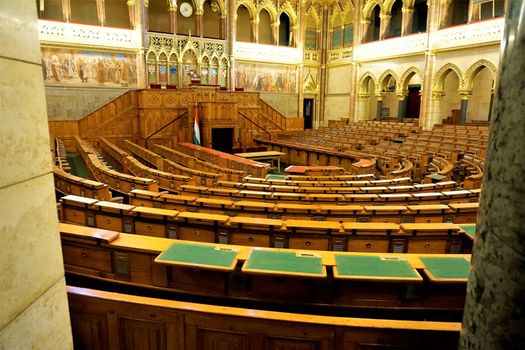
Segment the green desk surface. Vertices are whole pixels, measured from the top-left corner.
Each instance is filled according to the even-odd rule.
[[[301,253],[293,251],[269,251],[253,249],[248,259],[243,266],[242,271],[249,273],[272,275],[289,275],[296,276],[319,277],[326,277],[326,268],[322,265],[322,261],[321,257],[310,253]]]
[[[424,271],[431,281],[442,282],[466,282],[468,277],[470,261],[463,257],[420,257],[420,261],[425,265]]]
[[[286,176],[285,175],[269,174],[266,177],[266,179],[275,180],[285,180],[286,178]]]
[[[174,243],[173,245],[155,259],[155,262],[172,265],[178,265],[192,267],[198,267],[215,270],[233,270],[237,263],[237,251],[235,250],[218,246],[181,243]]]
[[[379,256],[340,255],[335,255],[334,277],[342,279],[377,280],[392,281],[422,281],[423,279],[411,265],[408,261],[398,258],[386,258]]]
[[[447,177],[442,175],[435,173],[431,174],[425,176],[428,178],[437,180],[441,180]]]
[[[470,236],[473,238],[476,236],[476,225],[472,224],[469,224],[465,225],[457,225]]]

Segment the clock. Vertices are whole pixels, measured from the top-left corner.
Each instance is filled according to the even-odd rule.
[[[184,3],[181,3],[179,8],[180,10],[181,15],[185,17],[189,17],[191,16],[193,12],[193,8],[191,4],[187,2],[182,2]]]

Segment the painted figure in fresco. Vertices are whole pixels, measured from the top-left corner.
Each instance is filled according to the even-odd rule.
[[[85,64],[82,58],[80,56],[77,60],[77,63],[78,75],[82,83],[83,82],[87,82],[88,80],[85,69]]]
[[[105,69],[105,65],[103,60],[101,59],[99,59],[97,64],[96,67],[97,80],[99,84],[100,85],[104,85],[104,84],[106,80],[105,74],[106,75]]]
[[[51,66],[52,78],[56,81],[61,81],[61,64],[59,59],[57,55],[52,55],[51,60]]]

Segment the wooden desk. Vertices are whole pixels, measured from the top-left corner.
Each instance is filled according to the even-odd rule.
[[[420,257],[420,261],[425,265],[424,272],[432,282],[459,282],[463,283],[467,282],[470,269],[470,260],[464,257]]]
[[[233,154],[235,155],[244,158],[254,160],[264,160],[268,159],[272,161],[277,160],[278,173],[280,174],[281,172],[280,161],[280,157],[285,155],[287,154],[283,152],[271,151],[266,151],[262,152],[255,152],[237,153]]]
[[[335,254],[336,265],[333,269],[335,279],[342,279],[369,280],[375,280],[403,282],[414,282],[412,281],[422,282],[423,279],[406,259],[400,258],[382,256],[358,255],[343,255]]]
[[[281,251],[275,251],[261,250],[254,248],[249,257],[242,267],[242,271],[247,273],[254,274],[305,277],[315,277],[322,278],[327,277],[326,268],[322,263],[322,259],[320,255],[312,253],[308,253]]]
[[[238,261],[237,256],[238,250],[234,248],[220,245],[207,245],[175,242],[169,249],[159,255],[154,261],[158,263],[169,265],[175,265],[187,267],[198,267],[212,270],[231,271],[234,269]]]

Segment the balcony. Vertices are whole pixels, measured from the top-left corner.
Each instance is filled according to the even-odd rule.
[[[441,49],[456,48],[464,46],[468,46],[495,43],[499,43],[503,37],[504,21],[503,17],[467,24],[442,29],[430,34],[430,43],[433,49]]]
[[[241,42],[235,41],[233,48],[233,55],[236,60],[277,63],[286,64],[300,64],[303,58],[302,50],[293,47],[289,47],[272,45],[266,45],[251,43]]]
[[[76,24],[43,20],[38,20],[39,34],[39,38],[42,43],[62,43],[72,45],[95,47],[131,49],[138,49],[142,46],[139,32],[134,30],[105,27],[90,25]]]
[[[404,56],[422,53],[427,49],[427,40],[428,36],[427,33],[419,33],[401,37],[397,37],[379,41],[362,44],[359,48],[355,50],[354,55],[357,60],[363,59],[370,60],[381,59],[391,57]]]

